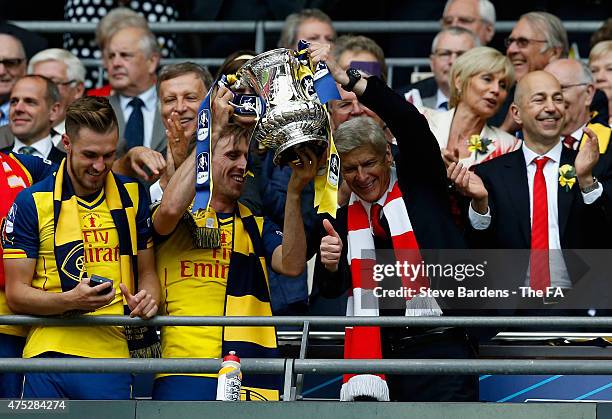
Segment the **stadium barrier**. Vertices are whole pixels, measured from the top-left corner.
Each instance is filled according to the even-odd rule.
[[[242,367],[245,373],[282,374],[284,378],[283,401],[294,401],[300,399],[304,374],[370,373],[447,375],[452,374],[554,374],[574,375],[591,374],[612,374],[612,359],[557,359],[553,360],[535,359],[463,359],[346,360],[342,359],[306,359],[311,326],[348,326],[443,327],[529,327],[564,328],[591,327],[612,330],[612,317],[518,317],[514,316],[430,317],[348,317],[342,316],[268,317],[246,317],[160,316],[147,320],[125,316],[94,316],[48,317],[13,315],[0,317],[0,324],[10,325],[81,326],[141,325],[160,326],[298,326],[302,328],[299,354],[298,358],[256,359],[242,358]],[[192,373],[209,373],[219,371],[221,359],[90,359],[0,358],[0,372],[73,372]]]
[[[176,22],[158,22],[148,23],[153,33],[254,33],[254,50],[259,53],[273,47],[265,44],[265,38],[267,33],[280,33],[285,21],[180,21]],[[376,33],[435,33],[439,31],[441,25],[436,21],[335,21],[334,26],[338,33],[357,33],[361,34]],[[90,22],[42,21],[12,21],[11,23],[31,31],[43,33],[95,33],[96,23]],[[385,58],[388,68],[387,81],[392,86],[394,68],[413,67],[413,71],[418,71],[420,67],[429,67],[429,59],[424,57],[410,58],[391,58]],[[603,21],[564,21],[564,27],[570,33],[592,33],[600,27]],[[193,61],[205,66],[220,66],[225,58],[208,58],[187,57],[178,59],[163,59],[161,64],[168,64],[176,62]],[[495,25],[496,33],[509,33],[515,25],[515,21],[498,21]],[[83,59],[85,67],[97,67],[102,70],[101,60],[91,59]]]

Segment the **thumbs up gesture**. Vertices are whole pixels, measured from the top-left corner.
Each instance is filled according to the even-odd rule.
[[[323,225],[328,235],[322,238],[320,246],[320,252],[321,262],[329,271],[333,272],[337,271],[343,245],[340,237],[328,219],[323,220]]]

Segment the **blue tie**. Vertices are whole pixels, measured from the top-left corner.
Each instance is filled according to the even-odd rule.
[[[127,122],[125,129],[125,137],[128,150],[136,146],[142,146],[144,143],[144,121],[142,112],[142,108],[144,105],[143,101],[138,97],[134,97],[128,105],[132,107],[133,109]]]
[[[26,155],[33,155],[36,151],[37,150],[33,147],[29,146],[22,146],[18,151],[19,154]]]
[[[441,110],[448,110],[448,101],[443,101],[445,102],[440,103],[439,108]]]

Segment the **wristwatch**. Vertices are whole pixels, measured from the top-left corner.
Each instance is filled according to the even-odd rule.
[[[593,177],[593,183],[590,185],[583,188],[581,188],[581,192],[585,194],[589,193],[597,189],[599,185],[598,179],[595,177]]]
[[[361,74],[357,69],[353,68],[347,68],[346,73],[349,78],[349,82],[346,84],[341,86],[344,90],[351,93],[355,85],[361,78]]]

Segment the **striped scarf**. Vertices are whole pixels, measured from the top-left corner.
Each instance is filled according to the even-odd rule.
[[[378,286],[373,277],[373,270],[376,263],[374,240],[367,211],[357,196],[353,193],[350,198],[348,209],[348,248],[347,257],[351,273],[352,283],[347,306],[347,316],[379,316],[378,299],[374,294],[374,288]],[[404,200],[398,184],[395,169],[392,168],[388,191],[382,210],[388,222],[395,257],[398,262],[417,265],[422,262],[419,249]],[[344,355],[345,359],[382,359],[380,327],[376,326],[366,327],[347,327],[345,331],[345,342]],[[389,392],[384,375],[362,374],[345,374],[340,397],[341,401],[351,401],[360,396],[366,396],[382,401],[389,401]],[[434,298],[417,297],[411,298],[406,296],[406,316],[416,316],[441,315],[441,311]],[[429,287],[428,277],[419,276],[412,281],[403,275],[401,281],[403,289],[418,290],[422,287]]]
[[[238,202],[238,210],[234,220],[233,250],[230,259],[226,293],[225,316],[272,316],[264,247],[262,236],[263,217],[255,217],[247,207]],[[223,330],[222,355],[234,351],[242,358],[278,358],[276,330],[273,326],[225,326]],[[269,375],[245,374],[243,379],[242,398],[248,400],[279,400],[280,378]]]
[[[62,291],[66,292],[74,288],[87,275],[85,261],[83,237],[78,210],[78,202],[67,172],[66,160],[64,158],[56,174],[53,192],[54,224],[54,250]],[[119,239],[119,259],[121,281],[133,295],[138,289],[136,209],[125,187],[111,171],[106,176],[104,188],[105,200],[109,208]],[[155,329],[144,326],[125,326],[124,329],[131,357],[161,357],[161,349]],[[125,301],[124,308],[124,313],[128,315],[130,311]]]

